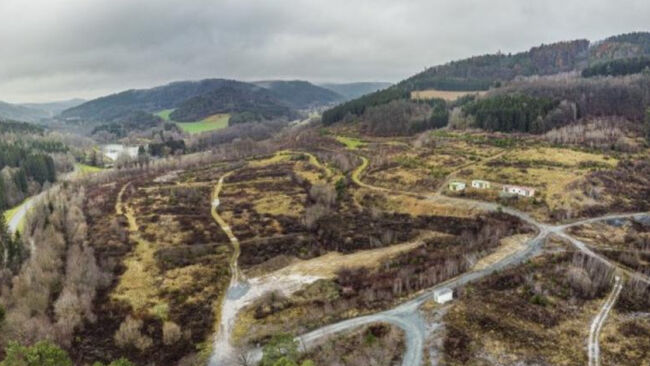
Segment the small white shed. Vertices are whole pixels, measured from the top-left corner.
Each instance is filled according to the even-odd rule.
[[[530,187],[511,185],[503,185],[503,190],[505,193],[518,195],[526,197],[533,197],[535,194],[535,189]]]
[[[490,182],[485,180],[481,180],[477,179],[478,180],[473,180],[471,184],[473,188],[478,189],[489,189],[490,187]]]
[[[435,289],[433,295],[434,299],[437,303],[442,304],[452,300],[453,298],[453,290],[449,288],[443,288],[439,289]]]
[[[452,191],[461,191],[465,190],[466,186],[466,183],[461,181],[453,181],[449,183],[449,190]]]

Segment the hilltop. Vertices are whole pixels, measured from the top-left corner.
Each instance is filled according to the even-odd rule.
[[[363,116],[367,109],[374,106],[383,105],[396,100],[409,100],[416,91],[446,91],[463,92],[467,94],[477,94],[492,89],[498,89],[508,84],[527,81],[534,82],[535,79],[544,78],[550,79],[554,76],[565,75],[565,79],[587,68],[623,59],[642,58],[650,55],[650,32],[637,32],[611,37],[599,42],[591,43],[585,39],[566,41],[534,47],[527,51],[511,54],[497,53],[477,56],[432,67],[388,88],[353,100],[326,111],[323,116],[323,121],[327,124],[341,121],[347,116],[358,117]]]
[[[47,113],[41,110],[24,106],[13,104],[8,103],[0,101],[0,118],[32,122],[36,122],[43,118],[47,118]]]
[[[341,95],[331,90],[308,82],[299,80],[289,81],[276,80],[274,81],[261,81],[253,83],[270,91],[274,96],[293,108],[298,109],[306,109],[328,105],[340,102],[346,99]]]

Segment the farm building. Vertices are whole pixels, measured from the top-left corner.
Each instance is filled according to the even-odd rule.
[[[448,288],[442,288],[440,289],[436,289],[433,294],[434,300],[438,303],[442,304],[452,300],[453,298],[453,293],[452,289]]]
[[[466,183],[458,181],[454,181],[449,183],[449,190],[452,191],[461,191],[465,189],[466,187]]]
[[[480,189],[489,189],[490,187],[490,183],[489,181],[481,180],[473,180],[471,184],[473,188]]]
[[[513,194],[522,196],[527,197],[531,197],[535,195],[535,189],[530,187],[511,185],[504,185],[503,188],[503,192],[510,194]]]

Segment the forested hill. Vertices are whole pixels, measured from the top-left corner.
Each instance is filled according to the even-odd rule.
[[[26,123],[0,119],[0,211],[6,209],[19,203],[27,196],[38,192],[44,184],[55,182],[57,173],[55,160],[51,155],[57,155],[61,156],[68,152],[67,146],[61,142],[46,137],[42,128]]]
[[[61,118],[109,122],[121,119],[134,112],[141,111],[152,113],[167,109],[176,109],[173,116],[179,121],[194,121],[216,113],[237,113],[246,112],[253,115],[269,117],[289,117],[293,115],[293,110],[328,105],[342,101],[343,97],[332,91],[304,81],[274,81],[260,82],[256,84],[224,79],[205,79],[207,80],[177,82],[149,89],[130,90],[92,100],[62,112]]]
[[[73,108],[82,104],[87,101],[81,99],[75,99],[60,101],[40,103],[28,103],[20,104],[21,106],[32,109],[41,111],[45,113],[50,117],[57,115],[67,109]]]
[[[198,120],[219,113],[235,113],[246,121],[282,118],[290,119],[296,117],[295,111],[278,98],[269,90],[252,84],[233,81],[228,81],[227,83],[206,93],[190,98],[179,104],[175,110],[170,116],[173,120],[181,122]]]
[[[33,134],[41,133],[44,131],[42,127],[34,125],[29,123],[10,120],[4,120],[0,118],[0,134],[12,133],[14,134],[35,133]]]
[[[32,122],[36,122],[44,118],[48,117],[48,113],[42,110],[32,108],[24,106],[13,104],[8,103],[0,101],[0,119],[5,119],[18,120]]]
[[[506,54],[500,53],[477,56],[432,67],[391,87],[350,101],[325,112],[322,119],[326,123],[333,123],[341,120],[348,114],[359,116],[365,112],[366,108],[387,103],[391,101],[408,97],[411,91],[431,89],[453,91],[467,91],[486,90],[517,78],[536,75],[543,76],[572,71],[579,71],[595,64],[621,58],[650,56],[650,32],[639,32],[611,37],[599,42],[592,44],[587,40],[568,41],[534,47],[527,51],[514,54]]]
[[[528,51],[512,54],[497,53],[473,57],[466,59],[432,67],[400,83],[403,88],[410,90],[419,90],[432,88],[442,90],[484,90],[500,81],[508,81],[520,76],[549,75],[583,69],[593,64],[614,59],[636,57],[650,55],[650,32],[639,32],[611,37],[599,42],[592,44],[586,39],[561,42],[533,47]]]
[[[262,81],[253,83],[270,91],[274,96],[291,107],[297,109],[305,109],[333,104],[344,100],[345,97],[333,91],[313,84],[306,81],[297,80],[291,81],[286,81],[279,80],[275,81]]]
[[[139,110],[149,112],[154,112],[164,109],[174,108],[190,98],[204,94],[233,82],[229,80],[219,79],[208,79],[200,81],[192,81],[176,82],[150,89],[130,90],[92,100],[62,112],[61,116],[65,118],[78,118],[87,120],[110,121],[123,117],[131,112]]]

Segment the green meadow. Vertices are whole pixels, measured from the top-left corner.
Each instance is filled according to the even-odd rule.
[[[227,127],[230,118],[230,114],[216,114],[199,121],[191,122],[179,122],[171,120],[170,115],[175,109],[168,109],[162,110],[155,114],[166,121],[173,122],[186,133],[195,134],[214,130],[218,130]]]

